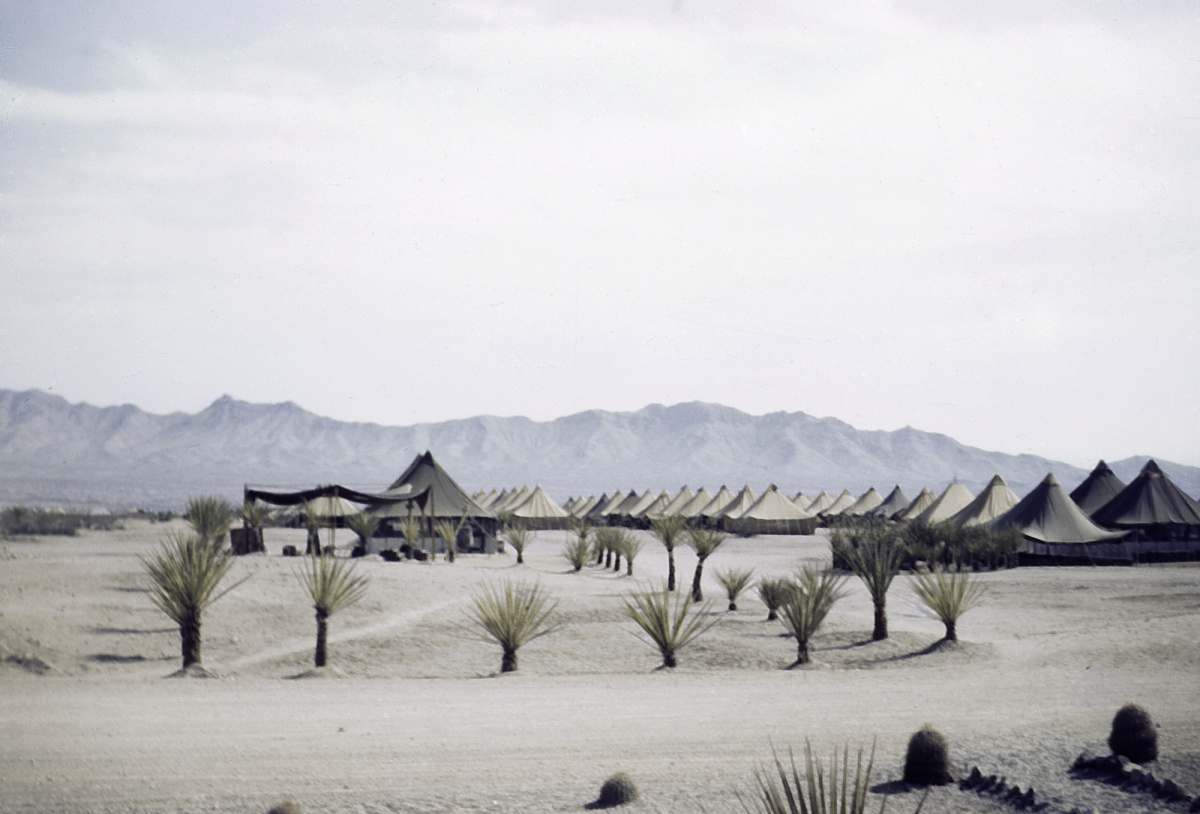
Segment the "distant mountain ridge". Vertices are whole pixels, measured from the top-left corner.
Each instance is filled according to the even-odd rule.
[[[310,413],[293,403],[254,404],[223,396],[198,413],[149,414],[134,406],[96,407],[40,391],[0,390],[0,502],[45,505],[179,507],[190,494],[215,493],[239,500],[243,483],[289,487],[335,482],[373,489],[390,483],[416,454],[428,449],[467,490],[541,483],[552,496],[650,489],[750,484],[757,492],[774,482],[789,493],[850,490],[857,494],[872,486],[885,493],[897,482],[913,497],[924,485],[938,491],[955,478],[976,493],[997,472],[1021,495],[1052,471],[1069,490],[1088,474],[1078,467],[1031,455],[1013,455],[968,447],[947,436],[906,427],[895,431],[861,431],[839,420],[782,411],[756,417],[723,405],[694,402],[668,406],[654,404],[634,412],[587,411],[544,422],[488,416],[406,426],[343,422]],[[1158,460],[1174,481],[1191,495],[1200,492],[1200,469]],[[1131,480],[1147,459],[1143,456],[1109,463],[1123,480]]]

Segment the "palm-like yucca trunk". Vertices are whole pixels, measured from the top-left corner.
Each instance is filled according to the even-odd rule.
[[[516,671],[518,667],[517,649],[505,647],[502,650],[501,672],[504,673]]]
[[[327,640],[329,612],[322,608],[317,608],[315,612],[317,627],[315,653],[314,656],[314,664],[317,668],[326,666],[327,658]]]
[[[182,667],[186,668],[192,665],[201,663],[201,615],[198,607],[189,611],[179,623],[179,627],[181,639],[181,647]]]

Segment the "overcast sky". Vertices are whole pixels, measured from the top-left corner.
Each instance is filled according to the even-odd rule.
[[[715,401],[757,414],[783,410],[837,417],[865,430],[915,426],[988,449],[1039,454],[1086,466],[1139,453],[1200,465],[1200,4],[1011,0],[991,4],[950,2],[501,2],[272,4],[208,3],[0,2],[0,387],[46,389],[77,402],[196,412],[224,393],[253,402],[291,401],[333,418],[399,424],[490,414],[548,419],[587,409],[633,410],[654,402]]]

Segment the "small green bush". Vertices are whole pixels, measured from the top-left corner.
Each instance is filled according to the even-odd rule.
[[[906,783],[917,785],[944,785],[951,782],[949,751],[946,739],[930,725],[926,724],[911,737],[907,748],[903,778]]]
[[[1147,712],[1136,704],[1130,703],[1122,707],[1114,717],[1108,743],[1114,755],[1123,756],[1136,763],[1141,764],[1156,760],[1158,755],[1156,728]]]

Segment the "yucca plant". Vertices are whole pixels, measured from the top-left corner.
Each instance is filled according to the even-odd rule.
[[[238,516],[246,527],[252,529],[260,529],[270,513],[268,505],[252,500],[243,502],[237,511]]]
[[[909,579],[909,584],[919,601],[943,622],[945,629],[944,641],[957,641],[957,621],[964,614],[980,604],[987,588],[970,572],[962,571],[956,572],[940,567],[935,567],[929,570],[916,572]]]
[[[565,543],[563,552],[563,556],[572,567],[574,572],[580,572],[585,564],[590,560],[591,548],[586,538],[582,538],[577,536],[572,536]]]
[[[667,590],[673,592],[676,588],[676,567],[674,553],[674,549],[680,542],[687,527],[687,518],[677,515],[671,516],[658,516],[651,518],[651,533],[664,547],[668,554],[668,569]]]
[[[691,594],[693,602],[699,602],[703,601],[701,584],[703,568],[706,560],[725,543],[728,538],[725,534],[711,529],[687,528],[688,539],[687,543],[693,550],[698,558],[693,578]]]
[[[298,581],[312,599],[317,625],[314,667],[326,666],[328,620],[334,613],[358,602],[365,593],[367,580],[365,576],[355,574],[355,564],[349,560],[340,559],[334,556],[306,556],[301,562],[300,568],[295,574]]]
[[[717,582],[725,591],[729,602],[728,611],[737,611],[737,600],[741,594],[749,585],[753,578],[753,569],[743,569],[731,568],[729,569],[716,569],[713,574]]]
[[[878,641],[888,639],[888,622],[886,608],[886,596],[894,577],[898,574],[906,550],[895,538],[895,533],[884,527],[868,526],[851,530],[836,529],[830,539],[835,559],[843,562],[865,585],[872,599],[874,610],[874,623],[872,639]]]
[[[530,538],[530,532],[523,526],[518,523],[514,522],[504,528],[504,535],[509,545],[511,545],[517,554],[516,564],[524,564],[524,553]]]
[[[346,517],[346,525],[358,538],[358,545],[364,555],[369,550],[369,542],[380,526],[381,520],[378,516],[364,512],[360,512]]]
[[[322,515],[315,501],[307,502],[301,512],[301,517],[307,530],[306,545],[306,555],[322,555],[322,547],[320,541],[320,529],[326,527],[331,521],[326,516]],[[333,544],[331,540],[331,548]]]
[[[620,536],[620,553],[625,557],[626,563],[626,576],[632,576],[634,572],[634,561],[644,546],[644,542],[632,533],[628,531],[623,530]]]
[[[820,758],[815,756],[810,743],[805,741],[805,772],[803,777],[797,767],[794,753],[788,749],[788,765],[784,764],[776,750],[772,747],[773,766],[760,766],[754,773],[756,787],[754,795],[749,801],[739,793],[739,797],[746,812],[761,812],[768,814],[865,814],[875,754],[874,742],[865,769],[863,763],[863,748],[859,747],[852,779],[849,745],[843,747],[840,764],[836,748],[830,757],[828,775]]]
[[[774,621],[778,619],[778,610],[791,596],[795,589],[795,583],[785,578],[761,578],[758,584],[758,592],[760,599],[768,609],[767,621]]]
[[[168,535],[158,551],[142,561],[150,579],[149,595],[152,602],[180,627],[182,668],[201,664],[201,616],[206,608],[243,582],[245,578],[219,591],[218,587],[232,566],[235,556],[196,535],[187,535],[176,532]]]
[[[468,617],[479,630],[483,640],[500,646],[502,650],[501,673],[517,670],[517,653],[519,648],[531,641],[557,631],[562,626],[551,621],[551,616],[558,603],[551,603],[547,594],[539,585],[528,586],[508,581],[499,587],[484,585],[474,594]]]
[[[397,525],[408,546],[410,551],[417,552],[420,547],[420,542],[422,535],[422,525],[420,516],[409,514],[397,520]]]
[[[457,522],[441,521],[436,525],[436,533],[446,546],[447,552],[447,560],[450,564],[455,562],[458,536],[466,521],[466,514]]]
[[[602,563],[605,568],[612,567],[613,556],[620,546],[623,533],[621,529],[613,527],[601,527],[596,530],[594,537],[594,545],[597,550],[597,563]]]
[[[640,629],[645,636],[637,636],[659,650],[663,660],[662,668],[674,668],[677,663],[677,652],[716,624],[716,618],[708,618],[710,611],[709,606],[697,607],[685,595],[673,594],[664,586],[661,591],[649,590],[633,594],[624,600],[626,614]]]
[[[232,507],[224,500],[215,496],[198,496],[189,499],[186,506],[186,519],[195,531],[197,537],[203,542],[219,546],[223,541],[233,522]]]
[[[836,602],[844,596],[844,586],[847,578],[830,571],[817,571],[812,565],[807,565],[797,572],[794,592],[780,608],[780,618],[784,626],[797,640],[797,658],[792,667],[807,664],[809,660],[809,641],[817,631]]]

